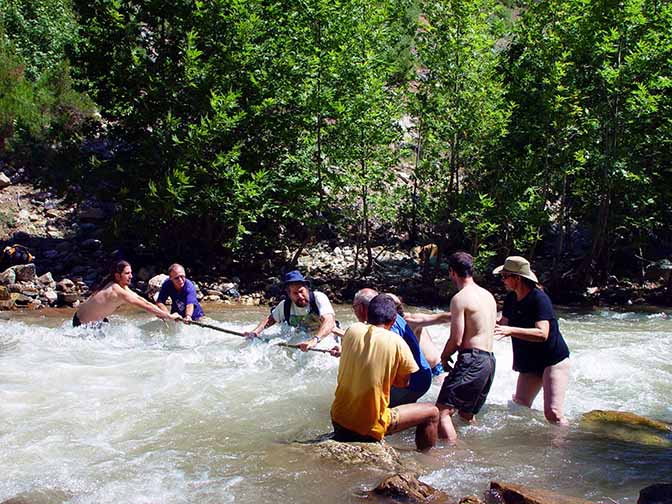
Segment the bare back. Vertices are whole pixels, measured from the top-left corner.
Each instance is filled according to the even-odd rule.
[[[77,315],[81,323],[85,324],[91,322],[102,320],[110,315],[126,302],[122,292],[123,288],[114,282],[111,282],[87,299],[77,310]]]
[[[453,318],[451,325],[451,330],[462,330],[462,336],[459,349],[469,349],[473,348],[491,352],[493,345],[493,339],[497,313],[496,301],[490,292],[474,283],[470,283],[458,292],[451,301],[451,311]]]

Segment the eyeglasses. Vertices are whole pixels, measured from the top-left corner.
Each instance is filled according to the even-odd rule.
[[[176,276],[171,278],[171,280],[175,281],[176,280],[185,280],[186,276],[184,275],[178,275]]]
[[[503,280],[516,276],[515,274],[507,273],[502,273],[501,275]]]

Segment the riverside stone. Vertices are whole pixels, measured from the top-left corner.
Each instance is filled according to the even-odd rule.
[[[353,465],[363,465],[369,467],[375,467],[382,470],[401,471],[409,470],[403,466],[399,453],[385,442],[377,443],[342,443],[328,439],[311,445],[320,457],[332,459],[342,464]]]
[[[168,275],[164,274],[160,274],[151,278],[148,282],[148,286],[146,294],[149,299],[156,301],[157,298],[162,285],[169,277]]]
[[[5,272],[0,273],[0,283],[1,285],[5,285],[14,284],[16,281],[16,274],[13,268],[9,268],[4,271]]]
[[[492,481],[490,484],[490,490],[497,498],[501,498],[500,502],[504,504],[594,504],[589,501],[579,498],[566,496],[542,489],[533,488],[522,485]]]
[[[64,278],[56,284],[56,290],[62,292],[67,293],[73,291],[75,288],[75,284],[70,279]]]
[[[580,424],[582,428],[609,438],[616,439],[620,441],[632,442],[647,445],[665,447],[672,447],[672,440],[668,437],[672,431],[672,425],[628,412],[603,410],[593,410],[583,415]]]
[[[4,311],[13,310],[15,307],[14,302],[11,298],[7,300],[0,300],[0,310]]]
[[[52,289],[49,289],[44,292],[44,296],[46,300],[49,305],[53,305],[57,303],[58,299],[58,295],[57,292]]]
[[[7,287],[3,285],[4,286],[0,286],[0,300],[10,300],[11,296],[9,291]]]
[[[16,282],[33,282],[37,280],[36,269],[35,264],[30,263],[14,266],[13,267],[16,274]]]
[[[7,175],[3,172],[0,172],[0,189],[2,189],[11,185],[11,181]]]
[[[373,494],[380,495],[394,499],[400,499],[405,502],[416,503],[429,503],[444,504],[453,503],[454,501],[448,494],[418,480],[417,475],[410,473],[398,473],[384,479],[378,486],[369,493],[369,495]]]
[[[51,273],[52,272],[47,272],[42,275],[37,279],[40,284],[48,286],[55,286],[55,282]]]

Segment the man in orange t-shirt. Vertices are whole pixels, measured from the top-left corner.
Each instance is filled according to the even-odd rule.
[[[439,413],[436,407],[429,403],[411,403],[389,409],[390,386],[401,387],[408,386],[410,375],[419,369],[410,350],[403,340],[389,330],[397,317],[395,301],[384,293],[371,299],[368,310],[368,324],[356,323],[347,330],[342,341],[337,387],[331,412],[335,441],[373,442],[382,440],[385,435],[417,426],[415,438],[417,449],[425,451],[436,444]]]

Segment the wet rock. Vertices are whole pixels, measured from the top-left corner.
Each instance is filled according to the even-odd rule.
[[[672,447],[672,440],[669,436],[672,431],[672,426],[666,423],[640,416],[630,412],[599,410],[593,410],[583,415],[581,421],[581,427],[594,433],[617,440],[653,446]]]
[[[40,292],[37,288],[30,286],[26,286],[21,289],[20,293],[28,297],[35,297],[39,296]]]
[[[21,265],[13,266],[16,276],[16,282],[33,282],[37,280],[35,264],[31,263]]]
[[[580,498],[566,496],[558,494],[542,489],[533,488],[520,485],[493,481],[490,485],[490,491],[497,502],[504,504],[592,504],[588,501]]]
[[[162,285],[170,277],[165,274],[160,274],[153,277],[148,281],[148,285],[146,295],[150,299],[156,301],[157,298]]]
[[[75,303],[80,301],[80,293],[72,291],[74,292],[57,292],[58,300],[60,304],[72,305]]]
[[[10,179],[4,172],[0,172],[0,189],[2,189],[11,185],[11,181]]]
[[[4,501],[0,504],[61,504],[70,500],[74,497],[74,494],[59,490],[53,489],[46,489],[42,490],[33,490],[19,494],[11,498]]]
[[[75,284],[70,279],[64,278],[56,284],[56,290],[60,292],[67,293],[74,291],[75,287]]]
[[[454,501],[449,495],[426,484],[419,481],[416,475],[412,473],[398,473],[386,478],[374,489],[369,494],[379,495],[412,503],[453,503]]]
[[[33,300],[32,298],[21,293],[11,293],[11,298],[16,306],[27,306]]]
[[[484,504],[483,501],[478,497],[473,495],[471,496],[464,497],[457,503],[460,504]]]
[[[38,279],[37,280],[39,284],[46,286],[55,287],[56,284],[51,273],[52,272],[48,272],[38,277]]]
[[[0,300],[10,300],[11,298],[10,292],[6,286],[0,286]]]
[[[16,274],[13,268],[9,268],[4,271],[5,272],[0,273],[0,285],[5,285],[14,284],[16,281]]]
[[[43,295],[48,305],[54,305],[57,303],[58,299],[58,295],[56,291],[51,289],[49,289],[45,291]]]
[[[333,459],[343,464],[352,465],[360,465],[373,466],[383,470],[402,471],[407,470],[403,466],[399,453],[393,448],[384,442],[378,443],[343,443],[331,440],[327,440],[311,445],[320,457]]]
[[[672,484],[666,483],[656,484],[646,487],[640,491],[639,498],[636,504],[672,504]]]
[[[0,310],[5,311],[12,310],[15,308],[14,301],[10,298],[11,299],[4,300],[0,300]]]
[[[57,250],[51,249],[46,251],[42,254],[45,258],[49,259],[53,259],[59,256],[59,252]]]

